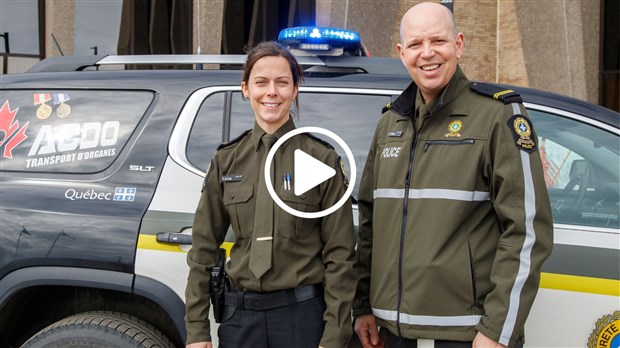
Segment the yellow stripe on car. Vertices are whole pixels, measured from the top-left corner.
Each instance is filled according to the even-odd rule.
[[[542,273],[540,288],[578,292],[597,294],[616,296],[620,296],[620,281],[611,279],[596,278],[561,274],[546,273]]]
[[[540,288],[578,292],[616,296],[620,296],[620,281],[618,280],[588,277],[571,275],[548,273],[542,273],[541,278]],[[176,252],[184,252],[179,245],[175,244],[158,242],[155,235],[140,234],[138,241],[138,248],[142,249],[163,251]],[[226,250],[229,258],[230,253],[233,243],[231,242],[225,242],[220,246]]]
[[[178,244],[170,243],[158,242],[156,235],[140,234],[138,240],[138,249],[155,250],[159,251],[180,252],[186,252],[180,248],[182,247]],[[229,258],[233,242],[225,242],[220,246],[225,249]]]

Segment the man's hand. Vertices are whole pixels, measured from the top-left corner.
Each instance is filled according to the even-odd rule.
[[[212,342],[195,342],[197,343],[192,343],[187,345],[186,348],[213,348]]]
[[[480,332],[478,332],[475,337],[472,346],[472,348],[507,348],[507,347],[501,344],[486,336]]]
[[[354,329],[359,338],[360,342],[364,348],[374,348],[383,347],[383,343],[380,339],[378,333],[378,327],[376,323],[374,315],[370,314],[362,315],[355,318],[355,325]]]

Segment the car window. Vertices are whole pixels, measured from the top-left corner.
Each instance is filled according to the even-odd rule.
[[[620,190],[620,145],[617,135],[580,121],[547,112],[528,110],[539,140],[541,157],[545,174],[545,179],[551,201],[555,223],[599,227],[619,228]]]
[[[224,141],[223,136],[223,124],[225,104],[225,99],[228,92],[218,92],[210,95],[204,100],[199,109],[191,129],[186,150],[186,154],[187,158],[190,163],[204,172],[206,170],[210,160],[213,156],[218,145]]]
[[[383,107],[393,99],[391,95],[340,93],[302,92],[299,97],[301,113],[300,117],[295,119],[295,123],[298,128],[309,126],[320,127],[332,131],[342,138],[350,148],[355,158],[357,170],[356,186],[352,196],[356,197],[365,161],[374,132]],[[232,139],[245,130],[252,128],[254,123],[253,113],[248,102],[242,100],[240,93],[234,92],[231,101],[231,118],[230,135]],[[344,151],[335,141],[317,134],[331,144],[342,158],[346,171],[350,172],[349,164]]]
[[[153,99],[153,93],[144,91],[63,90],[27,91],[12,91],[2,90],[0,120],[0,142],[2,171],[12,171],[70,173],[91,173],[104,170],[113,162],[126,143]]]

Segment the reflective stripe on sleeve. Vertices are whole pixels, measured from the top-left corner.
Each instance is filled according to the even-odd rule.
[[[442,199],[462,201],[485,201],[490,199],[489,192],[475,191],[454,190],[448,189],[409,189],[409,198],[414,199]],[[373,191],[373,199],[382,198],[391,198],[400,199],[404,198],[405,189],[387,189],[377,189]]]
[[[415,325],[449,326],[474,326],[481,320],[481,315],[448,316],[426,316],[412,315],[404,313],[400,313],[400,323]],[[397,315],[397,311],[386,310],[373,308],[372,310],[374,315],[378,318],[390,321],[396,321]]]
[[[524,151],[520,151],[524,181],[524,198],[525,220],[525,240],[519,256],[520,262],[518,272],[513,286],[510,293],[510,297],[506,321],[505,321],[500,338],[499,343],[507,346],[515,328],[520,302],[521,293],[530,273],[531,263],[531,253],[536,240],[536,236],[534,228],[534,221],[536,213],[536,198],[530,163],[530,155]]]

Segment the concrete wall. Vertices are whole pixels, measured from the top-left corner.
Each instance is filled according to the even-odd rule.
[[[49,0],[45,0],[45,16],[46,20],[45,25],[45,56],[60,56],[61,53],[52,36],[53,34],[62,50],[65,56],[73,55],[74,49],[75,5],[73,0],[57,1]]]
[[[515,2],[527,72],[530,87],[548,90],[590,101],[594,103],[598,102],[598,84],[600,72],[599,62],[600,42],[600,2],[589,0],[547,0],[545,1],[519,1]]]
[[[221,51],[222,30],[224,13],[224,0],[211,0],[207,1],[201,0],[193,0],[193,48],[193,53],[196,54],[199,46],[202,54],[219,54]]]

